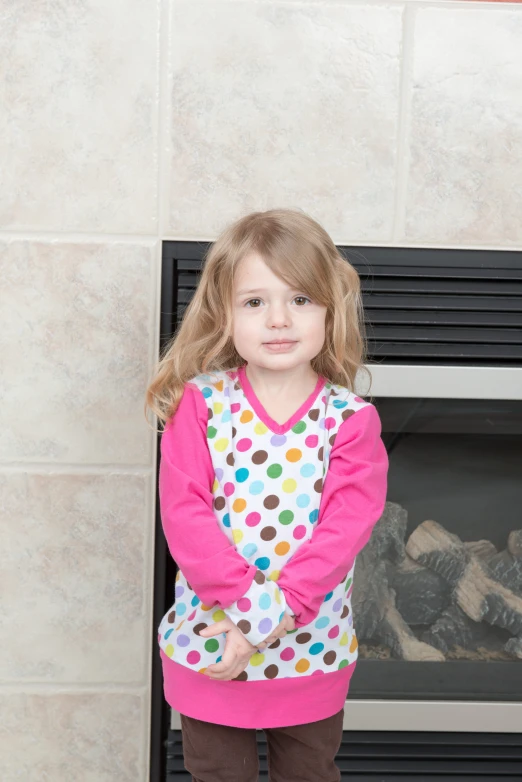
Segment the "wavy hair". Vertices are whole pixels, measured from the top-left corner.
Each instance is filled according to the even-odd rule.
[[[209,248],[196,291],[175,334],[163,350],[146,393],[145,412],[152,411],[163,425],[173,416],[181,399],[185,383],[201,373],[208,374],[237,367],[246,363],[236,351],[232,338],[233,296],[235,275],[242,259],[252,252],[259,254],[270,269],[293,288],[301,290],[327,309],[325,323],[325,340],[322,350],[311,362],[313,370],[331,382],[354,390],[357,372],[364,369],[366,346],[359,275],[354,268],[339,252],[327,232],[313,219],[300,211],[288,209],[275,209],[249,214],[229,226]]]

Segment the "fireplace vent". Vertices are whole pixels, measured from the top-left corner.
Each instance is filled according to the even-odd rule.
[[[368,342],[368,358],[371,363],[390,364],[416,364],[494,366],[522,366],[522,252],[342,246],[339,250],[355,267],[361,276]],[[172,314],[175,320],[167,325],[166,332],[173,333],[194,293],[205,252],[209,243],[172,241],[164,243],[164,274],[169,273],[172,290]]]
[[[460,782],[466,780],[476,780],[480,782],[520,781],[522,777],[522,740],[519,734],[497,734],[385,732],[355,732],[345,731],[343,740],[336,758],[336,763],[340,769],[342,782],[419,782],[443,780],[447,782]],[[167,782],[190,782],[191,776],[185,769],[183,764],[181,730],[170,730],[167,748]],[[268,782],[266,738],[263,732],[258,732],[258,752],[260,759],[259,782]]]

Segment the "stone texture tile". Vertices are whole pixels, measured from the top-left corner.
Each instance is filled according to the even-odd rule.
[[[152,440],[143,413],[144,395],[148,378],[151,346],[155,340],[151,315],[151,287],[154,246],[132,244],[76,244],[14,241],[0,244],[0,353],[2,360],[0,379],[0,461],[17,461],[149,464]]]
[[[2,186],[0,190],[0,224],[3,228],[140,233],[157,233],[157,185],[158,15],[159,0],[103,0],[35,2],[3,2],[0,27],[0,69],[3,73],[0,121],[0,158],[2,162]]]
[[[129,694],[67,694],[63,693],[43,694],[12,694],[1,693],[0,698],[0,779],[5,782],[146,782],[145,763],[146,726],[144,722],[145,706],[142,698]]]
[[[0,505],[2,512],[0,531],[0,549],[2,553],[0,627],[0,682],[89,683],[144,683],[146,676],[146,658],[149,652],[151,634],[149,612],[149,571],[146,551],[153,527],[151,506],[150,476],[113,474],[102,475],[0,474]]]
[[[170,207],[166,231],[181,237],[212,236],[228,222],[245,212],[279,206],[302,208],[323,223],[337,241],[388,240],[391,234],[394,202],[402,7],[397,5],[308,5],[214,1],[193,3],[184,0],[173,5],[171,36],[171,130]]]
[[[418,8],[415,24],[410,158],[407,196],[406,239],[433,243],[510,245],[522,243],[522,47],[522,6],[497,5],[488,9],[478,3],[457,9],[448,4],[445,8]]]

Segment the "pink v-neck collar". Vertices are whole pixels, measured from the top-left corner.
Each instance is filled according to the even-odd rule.
[[[292,416],[283,424],[279,424],[270,417],[261,403],[249,381],[246,373],[245,366],[238,367],[238,378],[241,386],[246,397],[259,419],[275,434],[284,434],[299,422],[308,411],[312,408],[313,404],[324,387],[326,383],[326,379],[320,375],[314,390],[306,400]]]

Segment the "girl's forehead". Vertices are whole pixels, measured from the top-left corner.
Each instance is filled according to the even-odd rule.
[[[271,270],[266,264],[262,257],[257,255],[248,255],[241,260],[236,270],[234,277],[234,282],[236,290],[244,285],[259,281],[259,284],[266,284],[268,285],[276,283],[285,284]]]
[[[254,285],[274,289],[285,289],[293,287],[276,274],[271,269],[260,255],[252,253],[244,257],[239,263],[234,276],[234,286],[236,291]]]

